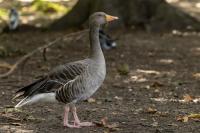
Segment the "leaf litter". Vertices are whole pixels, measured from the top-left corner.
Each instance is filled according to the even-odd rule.
[[[100,122],[95,122],[96,126],[101,127],[107,128],[109,131],[116,131],[120,130],[119,127],[119,123],[115,123],[109,124],[108,121],[108,117],[105,117],[101,119]]]

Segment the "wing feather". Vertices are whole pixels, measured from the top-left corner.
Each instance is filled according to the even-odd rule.
[[[87,64],[88,64],[87,60],[81,60],[83,61],[79,61],[70,63],[56,67],[55,69],[46,76],[22,88],[15,93],[17,93],[16,98],[19,97],[23,96],[24,97],[30,97],[36,94],[43,93],[45,93],[55,91],[65,84],[73,80],[78,76],[82,74],[87,68]]]

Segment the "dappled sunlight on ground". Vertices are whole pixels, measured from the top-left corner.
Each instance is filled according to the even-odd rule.
[[[173,99],[159,98],[151,98],[151,100],[158,102],[162,102],[160,103],[167,102],[178,102],[183,103],[187,103],[189,102],[185,100],[187,99]],[[199,103],[200,102],[200,98],[195,98],[190,101],[190,102]]]
[[[158,62],[165,64],[170,64],[174,63],[174,60],[172,59],[159,59]]]
[[[148,83],[152,81],[152,80],[156,78],[157,80],[157,78],[166,77],[171,78],[175,76],[176,76],[176,72],[174,71],[164,71],[148,70],[141,69],[137,69],[133,71],[130,71],[129,73],[129,77],[128,79],[124,79],[124,81],[122,82],[127,83],[146,83],[144,82]]]

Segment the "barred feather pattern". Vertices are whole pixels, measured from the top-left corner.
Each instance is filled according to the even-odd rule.
[[[81,61],[73,62],[65,64],[66,65],[61,65],[57,67],[51,72],[47,75],[40,79],[34,82],[29,85],[24,87],[17,91],[17,95],[16,98],[19,97],[30,97],[40,93],[43,93],[54,92],[59,88],[68,82],[72,80],[77,76],[84,72],[87,66],[87,64],[88,60],[83,60]]]
[[[97,64],[94,62],[90,61],[89,65],[82,74],[77,76],[72,80],[71,80],[64,85],[59,88],[56,92],[56,98],[59,102],[66,103],[76,103],[77,101],[84,100],[88,98],[99,88],[105,77],[105,71],[94,71],[94,69],[96,70],[101,69],[106,70],[100,66],[102,65]],[[76,71],[72,71],[75,73],[76,73]]]
[[[59,83],[63,85],[72,80],[77,76],[82,74],[85,70],[87,67],[87,63],[88,65],[89,60],[81,60],[83,61],[79,61],[66,64],[60,66],[55,69],[49,74],[49,78],[54,81]]]

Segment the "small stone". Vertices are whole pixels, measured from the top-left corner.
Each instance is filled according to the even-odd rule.
[[[132,92],[134,90],[130,89],[129,88],[129,92]]]
[[[98,106],[99,105],[103,103],[101,101],[97,101]]]
[[[115,96],[114,98],[118,100],[123,100],[123,98],[121,97]]]
[[[158,126],[158,122],[154,122],[151,124],[153,127],[157,127]]]
[[[91,103],[95,103],[96,101],[94,98],[90,98],[86,100],[88,101],[86,102]]]

